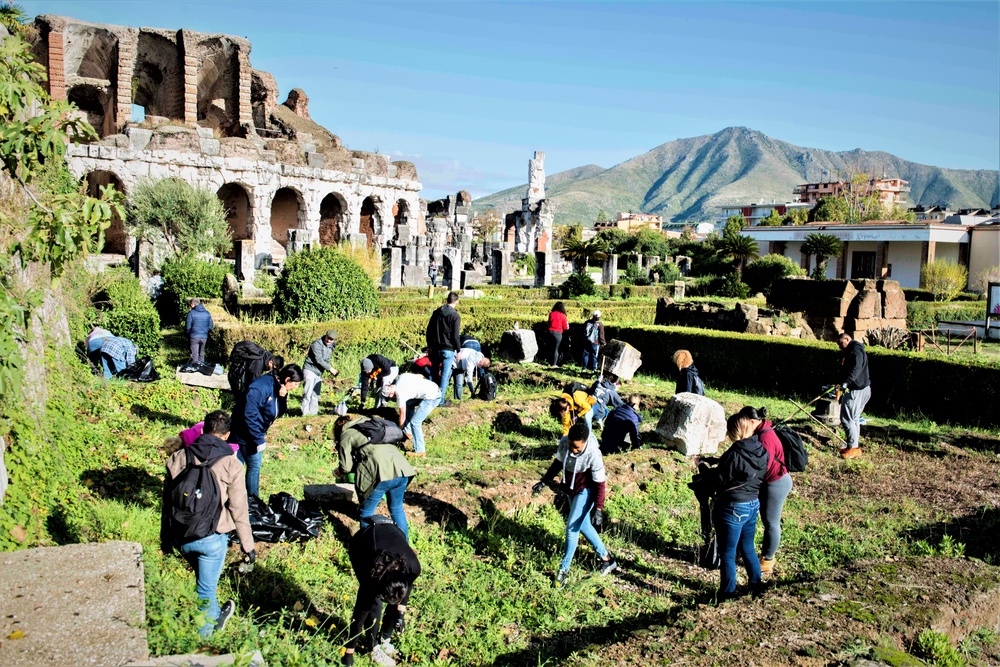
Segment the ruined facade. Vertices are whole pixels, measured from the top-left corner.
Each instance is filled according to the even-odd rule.
[[[544,152],[536,151],[529,162],[528,185],[525,196],[522,200],[522,210],[507,214],[505,221],[504,240],[514,244],[514,250],[519,253],[538,252],[548,252],[551,247],[554,218],[554,213],[551,205],[545,197]]]
[[[45,15],[35,18],[38,31],[35,54],[47,70],[50,95],[55,99],[72,101],[98,132],[100,140],[90,145],[70,146],[66,158],[73,173],[85,179],[93,193],[102,185],[112,184],[128,194],[141,179],[177,178],[216,191],[226,207],[238,257],[249,271],[287,253],[313,244],[328,245],[345,239],[388,248],[397,240],[402,226],[407,236],[425,233],[417,175],[411,162],[392,162],[388,156],[346,149],[338,137],[310,119],[307,94],[294,88],[280,105],[277,86],[272,75],[252,69],[249,58],[251,46],[247,40],[227,35],[94,24],[60,16]],[[134,247],[120,220],[107,233],[106,252],[131,255]]]

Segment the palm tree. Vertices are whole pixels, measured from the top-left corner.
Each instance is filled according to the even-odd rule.
[[[816,266],[811,274],[813,278],[819,280],[825,279],[827,259],[841,254],[842,244],[838,238],[830,234],[812,233],[807,235],[801,246],[801,253],[807,257],[816,256]]]
[[[758,258],[758,243],[750,237],[739,235],[724,236],[719,243],[719,250],[723,258],[736,262],[736,272],[738,277],[741,277],[743,268],[748,261]]]
[[[22,35],[25,29],[24,25],[28,19],[28,16],[22,7],[11,2],[0,2],[0,24],[7,28],[8,32],[13,35]]]
[[[569,238],[566,242],[561,252],[562,257],[573,262],[576,267],[585,270],[589,265],[589,261],[603,261],[607,259],[607,244],[601,239],[593,238],[585,242],[574,238]]]

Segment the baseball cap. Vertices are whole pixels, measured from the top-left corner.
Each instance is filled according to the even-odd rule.
[[[361,368],[362,372],[367,373],[371,373],[374,369],[374,365],[371,359],[366,358],[361,361]]]
[[[601,311],[599,310],[594,310],[592,314],[593,317],[596,318],[600,318],[601,316]]]
[[[332,341],[336,341],[339,337],[337,331],[330,329],[325,332],[324,337]]]

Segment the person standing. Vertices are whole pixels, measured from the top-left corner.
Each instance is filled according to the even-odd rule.
[[[858,458],[861,454],[859,443],[861,416],[871,396],[868,358],[864,345],[853,339],[851,335],[845,332],[838,337],[838,345],[841,349],[839,385],[840,403],[840,419],[846,435],[846,445],[839,450],[843,459]]]
[[[426,445],[421,424],[440,402],[441,390],[437,384],[416,374],[404,373],[399,376],[395,384],[383,386],[382,393],[386,399],[396,399],[398,405],[399,417],[398,423],[405,433],[412,439],[413,451],[408,454],[415,457],[426,457]]]
[[[214,322],[212,316],[202,304],[199,298],[192,298],[188,300],[189,310],[186,320],[185,331],[189,338],[191,359],[192,363],[201,364],[205,363],[204,353],[209,333],[214,327]]]
[[[246,394],[237,397],[234,411],[231,438],[239,447],[237,454],[239,461],[246,465],[246,489],[248,493],[259,497],[259,480],[267,432],[275,420],[287,412],[287,396],[303,381],[303,371],[298,365],[291,364],[278,370],[263,375],[250,384]]]
[[[391,642],[393,634],[402,634],[405,629],[405,612],[414,582],[421,572],[420,560],[408,543],[404,533],[384,517],[376,516],[373,523],[360,529],[351,539],[348,545],[348,554],[359,586],[351,620],[350,633],[341,664],[347,667],[354,665],[354,658],[360,638],[370,648],[372,660],[382,667],[393,667],[396,663],[392,656],[396,651]],[[387,605],[383,616],[383,602]]]
[[[375,397],[375,409],[381,408],[385,404],[381,391],[383,387],[394,382],[399,374],[399,369],[396,363],[383,355],[372,354],[361,360],[361,371],[359,376],[360,398],[360,404],[363,409],[370,391]]]
[[[764,525],[764,532],[760,560],[761,572],[766,574],[774,571],[776,554],[780,544],[781,534],[781,517],[784,503],[792,488],[793,484],[791,476],[786,465],[783,445],[774,430],[773,424],[767,418],[767,411],[763,406],[755,410],[748,408],[743,409],[757,424],[754,432],[758,437],[768,456],[767,467],[759,496],[760,504],[760,515]]]
[[[699,375],[698,370],[695,366],[693,361],[693,357],[688,350],[677,350],[673,356],[673,360],[678,369],[678,377],[675,389],[675,394],[684,393],[694,393],[700,395],[704,395],[704,384]]]
[[[444,400],[451,380],[456,353],[461,347],[461,319],[456,307],[459,301],[459,295],[453,291],[448,294],[446,303],[435,310],[430,319],[426,332],[427,347],[432,364],[432,371],[440,389],[440,404],[444,407],[450,407],[452,402]]]
[[[432,259],[428,267],[428,276],[430,279],[432,286],[436,288],[439,269],[438,265],[436,260]]]
[[[129,339],[117,336],[103,337],[100,350],[101,360],[105,379],[111,379],[135,363],[139,353],[137,346]]]
[[[560,490],[569,497],[569,514],[567,520],[565,550],[555,582],[557,587],[564,586],[568,579],[568,573],[582,533],[595,549],[600,560],[599,573],[603,576],[617,569],[617,564],[606,548],[597,531],[603,524],[603,512],[606,496],[606,474],[600,450],[596,439],[585,423],[576,423],[570,429],[568,434],[560,439],[555,458],[539,482],[532,487],[533,494],[539,494],[544,487],[553,484],[557,474],[561,474]]]
[[[631,394],[625,403],[613,409],[605,420],[602,432],[601,447],[600,447],[602,455],[615,454],[625,450],[625,443],[627,439],[632,449],[638,448],[641,444],[639,429],[642,419],[639,410],[641,398],[638,394]]]
[[[194,569],[196,576],[196,590],[206,622],[199,632],[205,637],[223,629],[235,609],[235,604],[231,599],[219,608],[217,589],[229,544],[229,533],[235,531],[244,555],[244,562],[252,563],[257,559],[248,513],[248,500],[242,468],[227,441],[231,424],[230,416],[222,411],[214,411],[205,417],[202,433],[187,447],[174,452],[167,460],[161,507],[161,546],[165,554],[177,549]],[[189,520],[202,514],[196,503],[191,507],[185,500],[181,487],[193,474],[182,475],[189,467],[207,464],[217,486],[219,506],[208,509],[203,513],[218,517],[207,526]],[[210,493],[202,484],[197,490]]]
[[[319,398],[322,387],[322,376],[324,371],[330,372],[334,378],[340,373],[331,366],[330,361],[338,335],[335,330],[329,329],[323,336],[312,343],[307,352],[303,365],[304,388],[301,409],[303,416],[314,415],[318,414]]]
[[[594,310],[591,318],[585,325],[585,338],[583,356],[583,368],[596,373],[599,353],[600,348],[606,344],[604,327],[601,321],[601,310]]]
[[[554,367],[562,365],[559,363],[562,350],[563,338],[564,332],[568,331],[569,327],[565,307],[563,302],[559,301],[554,304],[549,316],[548,325],[548,330],[552,345],[552,366]]]

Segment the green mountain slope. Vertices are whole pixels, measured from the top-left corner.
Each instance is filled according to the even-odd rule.
[[[711,135],[672,141],[604,171],[592,164],[547,177],[546,194],[555,203],[556,222],[592,224],[601,208],[610,215],[618,211],[655,212],[674,222],[690,222],[711,219],[721,205],[776,200],[780,202],[791,200],[794,185],[830,178],[858,171],[901,177],[911,183],[910,204],[943,204],[953,208],[988,207],[1000,200],[1000,172],[993,170],[954,170],[913,163],[884,152],[868,152],[861,149],[839,152],[799,147],[747,128],[731,127]],[[503,212],[519,208],[526,184],[484,197],[473,204],[476,208],[494,207]]]

